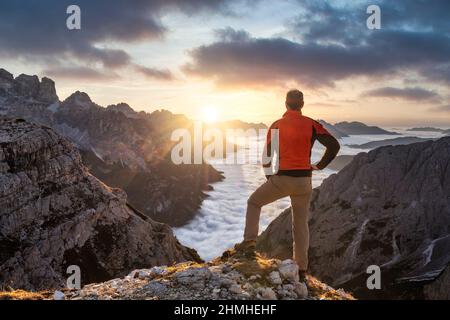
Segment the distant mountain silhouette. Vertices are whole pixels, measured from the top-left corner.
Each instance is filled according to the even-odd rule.
[[[414,143],[427,141],[431,140],[435,140],[437,139],[429,138],[407,137],[397,137],[399,138],[388,139],[376,141],[373,141],[362,144],[351,144],[347,146],[351,148],[362,149],[371,149],[379,147],[386,146],[404,145]]]
[[[397,135],[400,133],[391,132],[375,126],[369,126],[361,122],[354,121],[350,122],[345,121],[334,124],[334,127],[338,130],[348,135],[375,135],[380,134],[393,135]]]

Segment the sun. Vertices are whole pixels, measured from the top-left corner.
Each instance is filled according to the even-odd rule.
[[[216,107],[208,106],[210,107],[207,107],[203,108],[202,118],[204,122],[209,123],[217,122],[219,118],[218,113],[218,111]]]

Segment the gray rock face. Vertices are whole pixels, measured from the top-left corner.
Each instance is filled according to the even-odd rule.
[[[14,97],[25,97],[34,99],[33,103],[52,103],[58,101],[58,98],[56,94],[55,84],[50,78],[43,77],[40,83],[38,76],[33,76],[22,74],[14,79],[12,74],[3,69],[0,69],[0,88]]]
[[[199,261],[198,256],[194,250],[182,246],[173,235],[169,226],[153,221],[127,205],[125,193],[119,189],[112,189],[93,177],[82,164],[78,151],[66,140],[49,128],[28,123],[22,120],[9,120],[1,119],[0,124],[0,285],[34,290],[60,287],[65,285],[66,269],[68,265],[78,265],[81,269],[81,278],[83,283],[100,281],[127,274],[133,269],[190,260]]]
[[[326,167],[332,170],[339,171],[349,164],[353,160],[354,156],[355,155],[339,155]]]
[[[52,103],[58,100],[58,97],[56,93],[55,82],[49,78],[43,77],[39,86],[39,89],[37,97],[38,100],[49,103]]]
[[[15,79],[17,86],[17,93],[22,96],[29,96],[33,97],[37,96],[37,95],[39,91],[39,78],[35,75],[31,76],[29,75],[21,74]]]
[[[439,288],[437,292],[450,292],[450,282],[444,282],[448,277],[448,271],[441,277],[450,260],[450,138],[443,138],[439,140],[400,146],[379,148],[369,152],[358,154],[351,163],[338,173],[327,178],[320,187],[314,190],[311,207],[310,229],[311,233],[310,260],[311,273],[331,284],[353,290],[362,297],[372,297],[373,293],[366,289],[367,267],[374,263],[382,268],[382,290],[377,292],[378,296],[391,298],[408,297],[439,297],[439,293],[433,294],[431,288]],[[291,222],[290,210],[286,210],[276,219],[259,238],[258,245],[259,249],[277,257],[286,258],[291,257],[292,247]],[[426,294],[423,289],[423,284],[428,284]]]

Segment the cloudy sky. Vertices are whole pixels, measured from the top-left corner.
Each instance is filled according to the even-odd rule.
[[[363,1],[270,0],[154,0],[116,0],[16,0],[0,2],[0,66],[15,74],[25,73],[51,77],[56,81],[58,94],[62,100],[76,90],[86,91],[96,103],[105,105],[126,101],[135,109],[148,111],[164,108],[196,118],[213,113],[224,119],[239,118],[248,121],[261,121],[269,123],[283,112],[285,90],[295,87],[304,91],[306,102],[304,112],[312,117],[331,121],[358,120],[373,124],[389,126],[432,125],[445,127],[450,125],[450,0]],[[81,30],[67,30],[66,25],[66,7],[76,3],[81,9]],[[381,30],[369,30],[366,26],[367,6],[376,3],[381,9]]]

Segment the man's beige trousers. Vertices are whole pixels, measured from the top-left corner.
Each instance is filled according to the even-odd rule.
[[[292,214],[293,252],[293,258],[297,263],[300,270],[307,270],[308,264],[309,233],[308,222],[310,198],[312,191],[311,177],[299,177],[283,176],[273,175],[252,194],[248,200],[246,219],[246,223],[244,235],[244,240],[256,240],[258,233],[261,207],[286,196],[290,196],[292,205]]]

